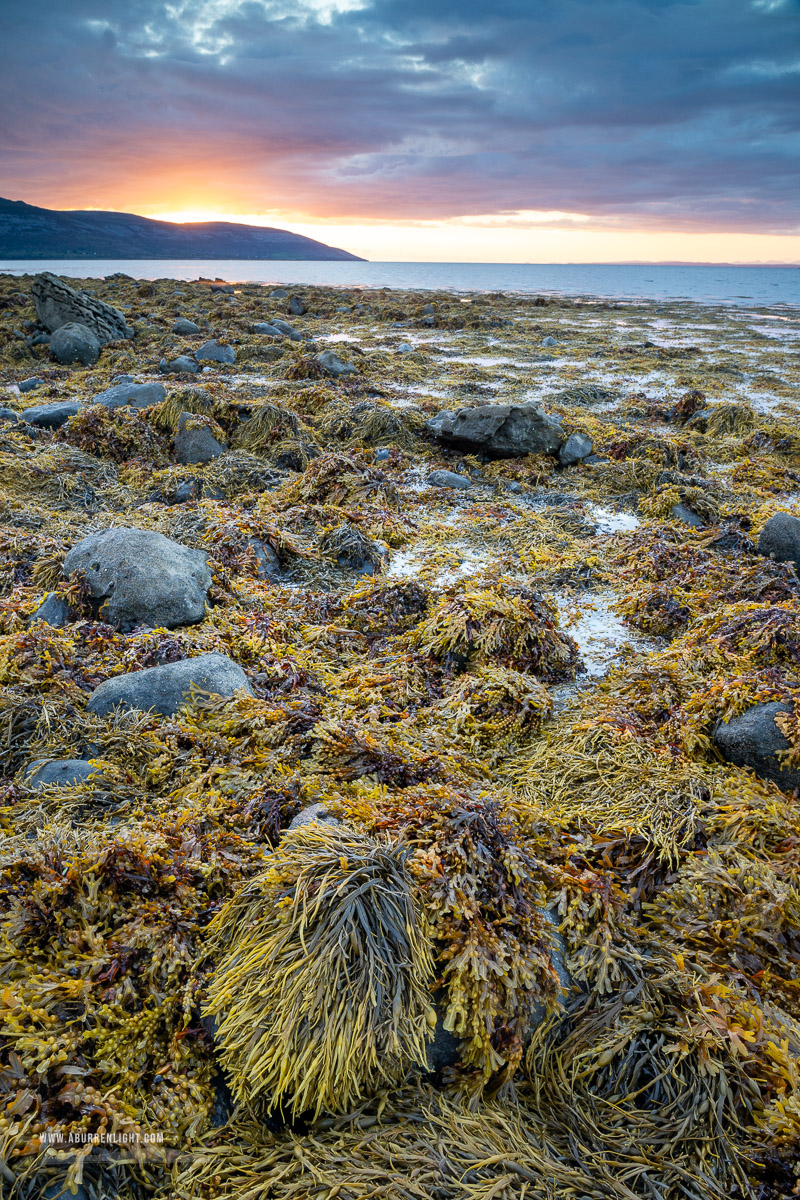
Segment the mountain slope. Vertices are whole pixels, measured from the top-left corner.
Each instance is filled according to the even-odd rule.
[[[50,210],[0,198],[0,259],[69,259],[92,258],[130,259],[259,259],[364,261],[348,252],[284,230],[220,222],[178,224],[115,212]]]

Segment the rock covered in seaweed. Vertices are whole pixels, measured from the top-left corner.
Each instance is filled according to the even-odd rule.
[[[87,701],[87,711],[106,716],[117,707],[155,712],[165,716],[174,715],[195,689],[229,698],[240,690],[253,694],[247,678],[241,667],[225,655],[218,653],[206,653],[192,658],[110,678],[96,688]]]
[[[751,767],[758,776],[772,780],[788,792],[800,787],[800,769],[783,764],[781,757],[790,747],[790,743],[774,719],[783,713],[788,714],[793,713],[792,706],[784,703],[771,702],[753,706],[738,716],[718,726],[714,732],[714,741],[726,760],[740,766]]]
[[[156,532],[127,527],[121,527],[90,534],[69,551],[62,566],[65,576],[81,571],[90,597],[98,604],[102,620],[124,631],[143,625],[168,628],[201,621],[205,613],[206,596],[212,579],[205,553],[180,544]]]
[[[512,457],[534,453],[555,453],[567,438],[559,419],[547,414],[539,404],[518,404],[484,405],[439,413],[427,421],[427,429],[435,438],[446,445],[494,457]]]
[[[93,777],[100,779],[100,773],[89,761],[78,759],[65,759],[63,760],[51,760],[35,762],[31,764],[25,780],[26,784],[35,790],[48,786],[66,787],[85,782]]]
[[[191,413],[185,412],[180,415],[176,432],[173,438],[173,445],[178,462],[184,464],[198,464],[207,462],[225,453],[226,447],[213,433],[210,427],[211,423],[208,418],[199,417]]]

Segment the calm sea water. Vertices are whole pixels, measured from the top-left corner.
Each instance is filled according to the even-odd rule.
[[[47,270],[70,277],[98,277],[120,272],[142,279],[165,278],[188,281],[201,276],[235,282],[336,285],[355,287],[472,291],[477,290],[601,297],[611,299],[686,299],[699,302],[744,305],[800,305],[800,267],[676,265],[534,264],[341,262],[237,260],[86,260],[0,260],[0,272],[23,274]]]

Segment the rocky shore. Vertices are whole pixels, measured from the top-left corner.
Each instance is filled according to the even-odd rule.
[[[46,274],[0,281],[0,1198],[173,1197],[183,1200],[547,1200],[783,1197],[800,1193],[800,809],[800,311],[482,295],[106,279],[67,282]]]

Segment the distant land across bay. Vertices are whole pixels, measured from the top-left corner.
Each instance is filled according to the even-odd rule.
[[[181,224],[146,218],[133,214],[84,210],[64,211],[36,207],[23,202],[0,198],[0,259],[199,259],[326,261],[365,261],[346,251],[285,230],[226,222],[190,223]]]

